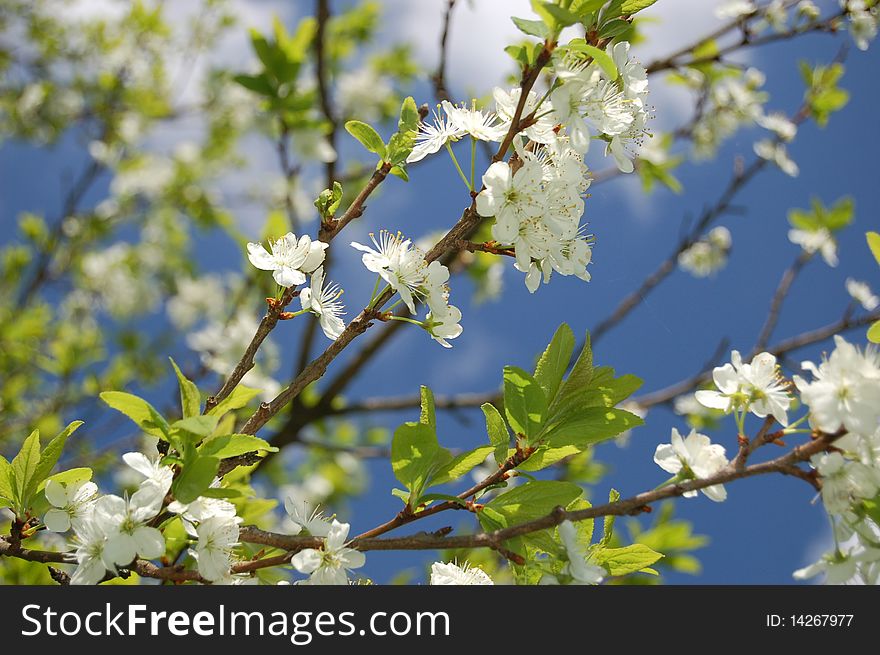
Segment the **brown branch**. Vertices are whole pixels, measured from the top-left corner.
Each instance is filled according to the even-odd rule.
[[[440,41],[440,53],[437,71],[430,77],[434,87],[434,94],[438,101],[446,100],[450,100],[450,96],[448,91],[446,77],[446,67],[448,55],[448,40],[450,32],[451,20],[452,13],[456,4],[456,0],[448,0],[444,14],[442,31]]]
[[[240,382],[243,377],[254,367],[256,354],[263,342],[279,321],[287,306],[297,294],[296,290],[292,287],[285,289],[280,300],[270,302],[267,312],[262,319],[253,338],[247,347],[244,354],[219,390],[212,396],[207,399],[205,407],[205,414],[228,396]]]
[[[767,345],[780,317],[782,305],[787,297],[793,283],[803,268],[812,258],[813,254],[803,250],[796,258],[789,268],[785,271],[773,296],[767,317],[754,347],[754,351],[759,352]]]
[[[392,167],[389,162],[383,162],[379,168],[374,171],[367,183],[341,217],[337,219],[332,219],[322,224],[319,233],[319,240],[326,243],[330,241],[349,223],[363,214],[366,209],[365,202],[372,193],[386,178]]]

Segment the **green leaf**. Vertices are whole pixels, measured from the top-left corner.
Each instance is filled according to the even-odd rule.
[[[221,402],[207,412],[208,415],[215,416],[221,416],[231,411],[244,407],[254,398],[263,392],[259,390],[239,385]]]
[[[278,452],[278,448],[271,445],[263,439],[248,434],[230,434],[210,438],[204,441],[197,450],[201,456],[213,456],[222,459],[257,451]]]
[[[456,480],[469,472],[475,467],[483,463],[486,458],[494,449],[492,446],[482,446],[469,451],[462,453],[455,457],[449,462],[438,469],[433,475],[430,482],[431,486],[441,485]]]
[[[544,392],[534,378],[524,370],[511,366],[505,366],[504,371],[504,408],[509,425],[516,435],[524,435],[527,439],[538,435],[547,412],[547,402]]]
[[[210,487],[199,494],[204,497],[224,499],[237,498],[241,497],[244,495],[241,490],[230,488],[216,488]]]
[[[75,482],[88,481],[92,479],[93,475],[92,469],[87,467],[79,467],[77,468],[69,469],[49,476],[39,485],[37,491],[42,491],[47,481],[50,480],[67,485]]]
[[[233,77],[233,80],[241,86],[255,93],[269,97],[275,97],[277,94],[277,90],[270,82],[266,75],[262,74],[256,75],[247,75],[241,74]]]
[[[615,515],[608,515],[604,518],[603,535],[599,545],[604,548],[609,544],[613,535],[613,528],[616,517]],[[617,502],[620,498],[620,494],[617,490],[612,488],[609,493],[609,504]]]
[[[23,514],[26,510],[30,499],[27,491],[39,463],[40,457],[40,451],[39,430],[34,430],[26,439],[19,452],[12,461],[10,465],[14,487],[14,496],[11,500],[15,501],[16,510],[18,514]]]
[[[326,219],[334,215],[340,204],[343,194],[343,189],[341,185],[338,181],[334,181],[332,190],[328,189],[323,190],[315,201],[314,204],[322,218]]]
[[[389,173],[401,179],[405,182],[409,182],[409,177],[407,172],[406,167],[402,162],[398,164],[393,166],[389,171]]]
[[[580,405],[581,395],[591,382],[593,374],[593,360],[589,333],[586,334],[584,346],[567,379],[561,385],[556,396],[550,404],[548,415],[551,417],[564,414]]]
[[[517,468],[518,471],[537,471],[552,465],[567,457],[578,454],[582,449],[573,445],[568,445],[559,447],[550,447],[544,446],[540,447],[522,463]]]
[[[40,459],[28,488],[26,491],[29,497],[36,492],[38,485],[46,480],[59,460],[68,437],[80,427],[84,423],[81,421],[75,421],[70,424],[50,441],[40,455]]]
[[[10,505],[15,495],[14,481],[10,463],[0,454],[0,503],[7,501]]]
[[[515,17],[511,17],[511,19],[518,29],[526,35],[533,36],[543,39],[547,39],[551,34],[550,30],[543,22],[535,20],[531,20]]]
[[[867,339],[873,343],[880,343],[880,321],[877,321],[870,327],[867,333]]]
[[[404,163],[412,151],[415,144],[415,139],[416,133],[411,131],[401,132],[396,133],[390,138],[385,158],[395,166]]]
[[[866,233],[866,239],[869,247],[876,261],[880,266],[880,234],[872,231]]]
[[[179,432],[183,432],[202,439],[210,436],[217,426],[219,421],[219,417],[215,415],[197,415],[177,421],[170,425],[172,429]]]
[[[200,456],[186,464],[173,486],[173,492],[175,499],[186,504],[194,501],[208,489],[216,476],[219,468],[220,458]]]
[[[391,463],[395,476],[410,492],[409,504],[413,506],[426,486],[433,472],[448,461],[452,457],[448,452],[440,447],[433,429],[425,423],[404,423],[396,429],[392,440]]]
[[[191,381],[185,377],[174,360],[169,358],[177,377],[180,389],[180,393],[182,413],[183,418],[195,417],[201,413],[201,395],[196,385]]]
[[[576,15],[582,20],[594,12],[602,8],[608,0],[573,0],[569,8],[572,13]]]
[[[568,10],[552,2],[541,2],[544,11],[555,19],[556,27],[559,28],[576,24],[579,20],[577,16]]]
[[[345,127],[346,131],[359,141],[367,150],[376,154],[384,160],[386,155],[386,150],[384,142],[377,132],[369,125],[363,122],[355,120],[350,120],[345,123]]]
[[[112,408],[126,415],[146,433],[161,439],[168,440],[169,427],[167,423],[153,406],[143,399],[132,394],[116,391],[107,391],[100,394],[101,399]]]
[[[611,56],[601,49],[583,42],[577,41],[572,41],[567,47],[572,50],[584,53],[591,57],[603,71],[608,79],[612,81],[616,80],[619,75],[617,68]]]
[[[543,390],[548,403],[552,403],[558,390],[570,362],[575,344],[574,334],[568,325],[563,322],[557,330],[548,346],[540,358],[537,364],[534,377]]]
[[[632,15],[654,4],[658,0],[624,0],[621,9],[622,14],[627,15]]]
[[[642,544],[632,544],[632,545],[620,548],[598,548],[593,553],[593,557],[596,562],[607,569],[612,576],[621,576],[645,570],[663,557],[663,555]],[[656,575],[656,572],[648,570],[647,571]]]
[[[484,403],[481,408],[485,416],[486,427],[490,442],[494,448],[494,459],[499,466],[503,465],[508,456],[508,451],[510,444],[510,435],[503,418],[497,409],[491,403]]]
[[[398,132],[417,132],[419,127],[420,117],[418,108],[413,97],[409,96],[402,102],[398,124]]]
[[[436,432],[436,417],[434,396],[431,390],[423,384],[420,388],[420,417],[419,422],[430,427],[433,432]]]
[[[644,424],[643,420],[634,414],[618,408],[598,407],[587,407],[580,410],[576,410],[567,416],[565,420],[551,427],[542,435],[542,439],[548,446],[557,447],[573,445],[583,449],[593,444],[609,439],[629,430]]]
[[[492,499],[486,506],[505,517],[507,521],[507,527],[537,519],[547,515],[557,506],[566,507],[572,502],[581,496],[583,490],[577,485],[569,482],[542,480],[538,480],[521,485],[503,493]]]

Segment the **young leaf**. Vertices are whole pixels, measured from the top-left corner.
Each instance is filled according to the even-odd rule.
[[[609,544],[613,535],[613,528],[616,517],[615,515],[608,515],[604,518],[603,531],[603,535],[599,545],[604,548]],[[620,494],[617,490],[612,488],[609,493],[609,504],[617,502],[620,498]]]
[[[581,395],[591,382],[593,374],[593,360],[589,333],[587,333],[583,348],[568,377],[561,385],[548,410],[548,416],[553,417],[565,413],[571,409],[581,405]]]
[[[415,503],[426,486],[433,472],[448,461],[452,457],[448,452],[440,447],[433,429],[428,425],[420,423],[405,423],[396,430],[392,439],[391,462],[395,476],[410,492],[409,504]]]
[[[621,6],[621,13],[624,15],[632,15],[654,4],[658,0],[624,0]]]
[[[663,557],[663,555],[642,544],[634,544],[621,548],[599,548],[594,550],[593,556],[597,564],[605,567],[612,576],[620,576],[645,570]],[[650,570],[645,572],[656,574],[656,572]]]
[[[511,19],[518,29],[526,35],[533,36],[543,39],[547,39],[550,35],[550,30],[543,22],[535,20],[529,20],[516,17],[511,17]]]
[[[869,247],[876,261],[880,266],[880,233],[871,231],[866,233],[866,239]]]
[[[146,433],[167,441],[169,429],[167,422],[148,402],[137,396],[128,393],[116,391],[107,391],[100,394],[101,399],[112,408],[126,415],[140,427]]]
[[[210,415],[222,416],[231,411],[244,407],[254,398],[263,392],[259,390],[240,385],[233,389],[229,396],[206,413]]]
[[[0,506],[8,505],[12,503],[15,493],[13,483],[13,476],[10,463],[0,454]]]
[[[340,204],[343,194],[343,189],[341,185],[338,181],[334,181],[332,190],[328,189],[323,190],[315,201],[314,204],[323,220],[334,215]]]
[[[398,131],[402,133],[405,132],[415,132],[418,130],[420,119],[418,108],[412,96],[410,96],[405,98],[402,104],[398,124]]]
[[[176,431],[185,433],[203,439],[211,435],[217,426],[219,421],[219,417],[215,415],[200,415],[179,420],[172,424],[171,428]]]
[[[201,395],[196,385],[191,381],[185,377],[174,360],[169,358],[176,374],[179,383],[182,413],[183,418],[187,418],[197,416],[201,413]]]
[[[570,362],[575,343],[574,335],[569,326],[563,323],[557,330],[548,346],[537,363],[534,378],[543,389],[548,403],[552,403]]]
[[[512,366],[505,366],[504,371],[504,407],[508,422],[515,434],[524,436],[528,438],[537,436],[547,412],[547,401],[543,391],[533,377],[523,370]]]
[[[433,475],[430,482],[431,487],[447,483],[456,480],[469,472],[474,468],[482,463],[493,450],[493,446],[482,446],[475,449],[460,454],[444,465],[439,468]]]
[[[420,423],[429,426],[432,431],[436,432],[436,417],[434,397],[432,391],[427,386],[423,385],[420,388]]]
[[[29,500],[27,490],[38,466],[40,457],[39,430],[34,430],[24,442],[19,452],[11,462],[11,476],[14,488],[14,497],[17,513],[23,513],[27,508]]]
[[[510,443],[510,435],[503,418],[497,409],[491,403],[484,403],[481,408],[485,416],[486,427],[490,442],[494,448],[494,458],[499,467],[507,460]]]
[[[871,325],[867,333],[867,339],[873,343],[880,343],[880,320]]]
[[[567,457],[580,453],[582,449],[573,445],[568,445],[559,447],[551,447],[543,446],[538,448],[530,457],[517,467],[517,471],[537,471],[552,465]]]
[[[644,424],[643,420],[634,414],[618,408],[598,407],[588,407],[578,410],[574,410],[561,421],[552,425],[541,436],[542,442],[551,447],[560,447],[572,445],[582,450],[594,444],[616,436],[626,431]]]
[[[220,460],[216,457],[199,456],[186,464],[180,475],[175,481],[173,487],[173,493],[175,498],[182,503],[189,503],[194,501],[208,489],[213,481],[219,469]]]
[[[408,131],[406,132],[400,132],[396,133],[390,138],[385,158],[393,165],[399,165],[405,162],[412,151],[415,143],[415,132]]]
[[[384,142],[377,132],[369,125],[363,122],[355,120],[350,120],[345,123],[345,129],[364,146],[367,150],[376,154],[384,160],[386,155],[386,150]]]
[[[37,490],[37,486],[44,482],[49,476],[59,459],[66,443],[67,438],[84,423],[81,421],[75,421],[70,423],[67,427],[49,442],[45,449],[41,453],[39,462],[36,468],[32,479],[26,490],[28,496],[31,496]]]
[[[589,55],[603,71],[608,79],[613,81],[617,79],[619,75],[617,68],[611,56],[601,49],[586,43],[575,42],[569,44],[569,48]]]
[[[211,438],[204,441],[198,449],[200,456],[213,456],[222,459],[257,451],[278,452],[278,448],[271,445],[261,438],[245,434],[229,434]]]

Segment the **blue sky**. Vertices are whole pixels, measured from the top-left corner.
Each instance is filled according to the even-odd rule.
[[[828,204],[847,194],[856,200],[856,223],[840,237],[841,265],[832,270],[819,260],[812,261],[793,287],[773,341],[837,320],[849,301],[843,282],[849,275],[880,287],[880,274],[864,243],[864,231],[880,228],[873,157],[880,130],[877,119],[877,45],[867,53],[851,50],[843,83],[852,93],[851,103],[823,131],[809,123],[789,149],[802,171],[795,180],[772,168],[757,178],[735,202],[741,211],[720,220],[733,234],[733,255],[727,267],[713,278],[698,280],[678,271],[595,348],[595,361],[645,379],[644,391],[660,388],[698,371],[723,336],[743,352],[752,347],[781,274],[799,252],[787,239],[787,209],[807,206],[813,195]],[[453,280],[452,301],[464,311],[464,333],[447,352],[416,329],[405,330],[350,388],[350,398],[413,394],[426,383],[438,394],[495,389],[505,363],[529,367],[560,322],[567,322],[579,335],[596,324],[675,248],[683,218],[714,202],[728,182],[734,156],[751,157],[758,130],[743,131],[723,148],[715,161],[685,165],[677,172],[686,190],[680,197],[663,190],[643,199],[637,180],[622,179],[593,187],[585,215],[596,238],[591,283],[559,277],[533,295],[526,291],[521,275],[510,267],[504,276],[505,290],[500,302],[473,305],[468,281]],[[700,577],[669,575],[669,583],[792,583],[791,572],[814,559],[827,540],[827,518],[808,487],[797,480],[766,477],[729,485],[729,499],[720,506],[703,497],[677,501],[677,515],[694,521],[696,532],[708,535],[712,544],[698,553],[705,569]],[[370,230],[397,229],[414,236],[452,225],[469,199],[447,157],[438,156],[416,169],[409,185],[390,178],[365,215],[347,229],[341,243],[364,240]],[[76,170],[82,156],[72,138],[51,152],[40,152],[10,142],[0,147],[0,210],[7,226],[22,209],[53,212],[58,205],[58,174]],[[647,425],[635,431],[627,448],[605,445],[598,456],[613,469],[592,494],[601,499],[612,485],[626,496],[654,487],[667,477],[651,460],[656,444],[668,441],[670,427],[685,427],[682,419],[659,408],[648,415]],[[751,52],[750,63],[767,73],[768,109],[794,112],[804,92],[795,61],[802,58],[817,62],[833,59],[842,40],[820,35]],[[357,533],[391,517],[400,507],[389,491],[395,484],[387,461],[370,462],[372,489],[345,512]],[[337,245],[333,276],[345,286],[349,304],[368,297],[374,280],[363,274],[356,251]],[[486,439],[479,409],[465,425],[444,414],[440,421],[441,440],[446,446],[476,446]],[[381,582],[403,567],[429,562],[430,554],[369,554],[366,573]],[[237,267],[241,257],[231,243],[212,238],[205,245],[204,265],[209,269]],[[658,89],[655,102],[660,126],[684,122],[688,116],[673,95]],[[678,20],[685,2],[670,2],[668,14],[661,0],[653,13],[672,26],[663,40],[668,47],[688,33]],[[450,88],[462,98],[479,77],[470,61],[458,61],[450,71]],[[482,93],[494,85],[505,61],[494,49],[487,56]],[[711,437],[735,451],[735,428],[730,420]],[[363,423],[393,426],[413,417],[413,413],[365,418]],[[300,327],[288,323],[279,328],[277,343],[293,343]],[[241,7],[258,9],[261,21],[276,6],[269,2],[238,2]],[[422,82],[412,91],[418,101],[430,101],[430,88]],[[795,359],[818,359],[822,346],[797,352]],[[422,26],[433,44],[437,21],[426,17]],[[477,6],[494,5],[498,22],[507,20],[497,8],[509,4],[479,0]],[[495,43],[488,38],[467,44],[468,53]],[[427,48],[420,42],[416,50],[432,65]],[[849,338],[863,344],[863,331],[854,331]],[[345,144],[342,155],[358,152],[352,143]],[[401,11],[401,2],[388,2],[389,10]],[[697,25],[712,25],[704,15]],[[474,23],[462,20],[473,35]],[[652,56],[635,51],[645,61]]]

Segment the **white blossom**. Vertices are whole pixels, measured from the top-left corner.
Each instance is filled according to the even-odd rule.
[[[576,526],[570,521],[565,520],[558,527],[559,535],[567,554],[568,559],[563,572],[571,576],[574,584],[587,585],[599,584],[607,574],[605,569],[591,562],[589,553],[579,539]]]
[[[789,155],[786,146],[782,143],[773,141],[768,139],[764,139],[754,143],[754,151],[761,158],[771,162],[778,166],[782,172],[791,177],[797,177],[799,174],[799,168],[797,164]]]
[[[653,460],[664,470],[683,479],[705,479],[713,476],[729,464],[723,446],[711,443],[709,437],[692,430],[684,440],[676,428],[672,428],[671,443],[658,445]],[[720,502],[726,499],[727,493],[723,485],[717,484],[700,489],[703,493],[713,501]],[[698,493],[693,490],[684,493],[684,497],[694,497]]]
[[[303,284],[306,280],[305,273],[310,273],[319,267],[324,260],[325,255],[324,251],[329,245],[320,241],[314,241],[307,235],[302,235],[298,241],[294,233],[288,233],[279,239],[269,242],[270,252],[260,243],[247,243],[248,257],[252,265],[261,270],[273,271],[273,276],[277,284],[284,287],[291,287]]]
[[[875,295],[867,283],[850,278],[847,278],[845,284],[847,291],[854,301],[858,302],[866,311],[872,311],[880,305],[880,297]]]
[[[708,408],[721,410],[727,413],[739,409],[745,409],[761,418],[771,415],[783,426],[788,424],[787,411],[792,401],[784,383],[780,380],[776,357],[766,352],[758,353],[750,363],[743,363],[740,353],[734,349],[731,355],[731,362],[713,369],[713,379],[717,390],[700,390],[695,393],[696,400]]]
[[[299,534],[305,529],[309,535],[319,537],[328,537],[331,527],[331,519],[325,517],[321,511],[316,507],[313,508],[306,500],[296,500],[292,497],[288,496],[284,502],[284,507],[288,515],[295,527],[293,534]]]
[[[836,240],[832,234],[827,228],[822,227],[814,230],[809,230],[793,228],[788,233],[789,240],[794,244],[799,246],[806,252],[811,254],[819,252],[828,266],[836,267],[838,263],[837,250],[837,244]]]
[[[350,524],[337,522],[334,518],[322,549],[305,549],[295,554],[291,560],[292,566],[301,573],[311,575],[305,584],[318,585],[348,585],[348,571],[362,567],[365,562],[365,554],[346,546],[346,541],[350,528]]]
[[[49,531],[56,532],[66,532],[72,528],[76,529],[91,513],[93,501],[98,492],[97,485],[90,481],[72,482],[66,485],[50,479],[46,482],[45,491],[46,498],[53,507],[44,515],[44,523]]]
[[[433,123],[420,122],[413,149],[407,159],[408,164],[422,160],[428,155],[436,153],[450,141],[456,141],[466,134],[466,130],[453,122],[447,110],[440,112],[439,107],[433,111]]]
[[[302,309],[310,311],[319,317],[319,323],[325,335],[332,340],[336,340],[343,332],[345,325],[341,318],[344,307],[339,300],[343,293],[338,284],[332,283],[324,285],[324,276],[323,265],[311,274],[311,286],[303,289],[300,295]]]
[[[494,585],[493,581],[482,569],[472,566],[467,562],[462,566],[452,562],[447,563],[439,562],[435,562],[431,568],[430,580],[429,584],[433,586],[461,586],[484,585]]]
[[[213,516],[200,522],[196,528],[198,540],[192,552],[197,562],[199,574],[208,581],[219,581],[229,577],[233,548],[238,545],[240,517]]]

